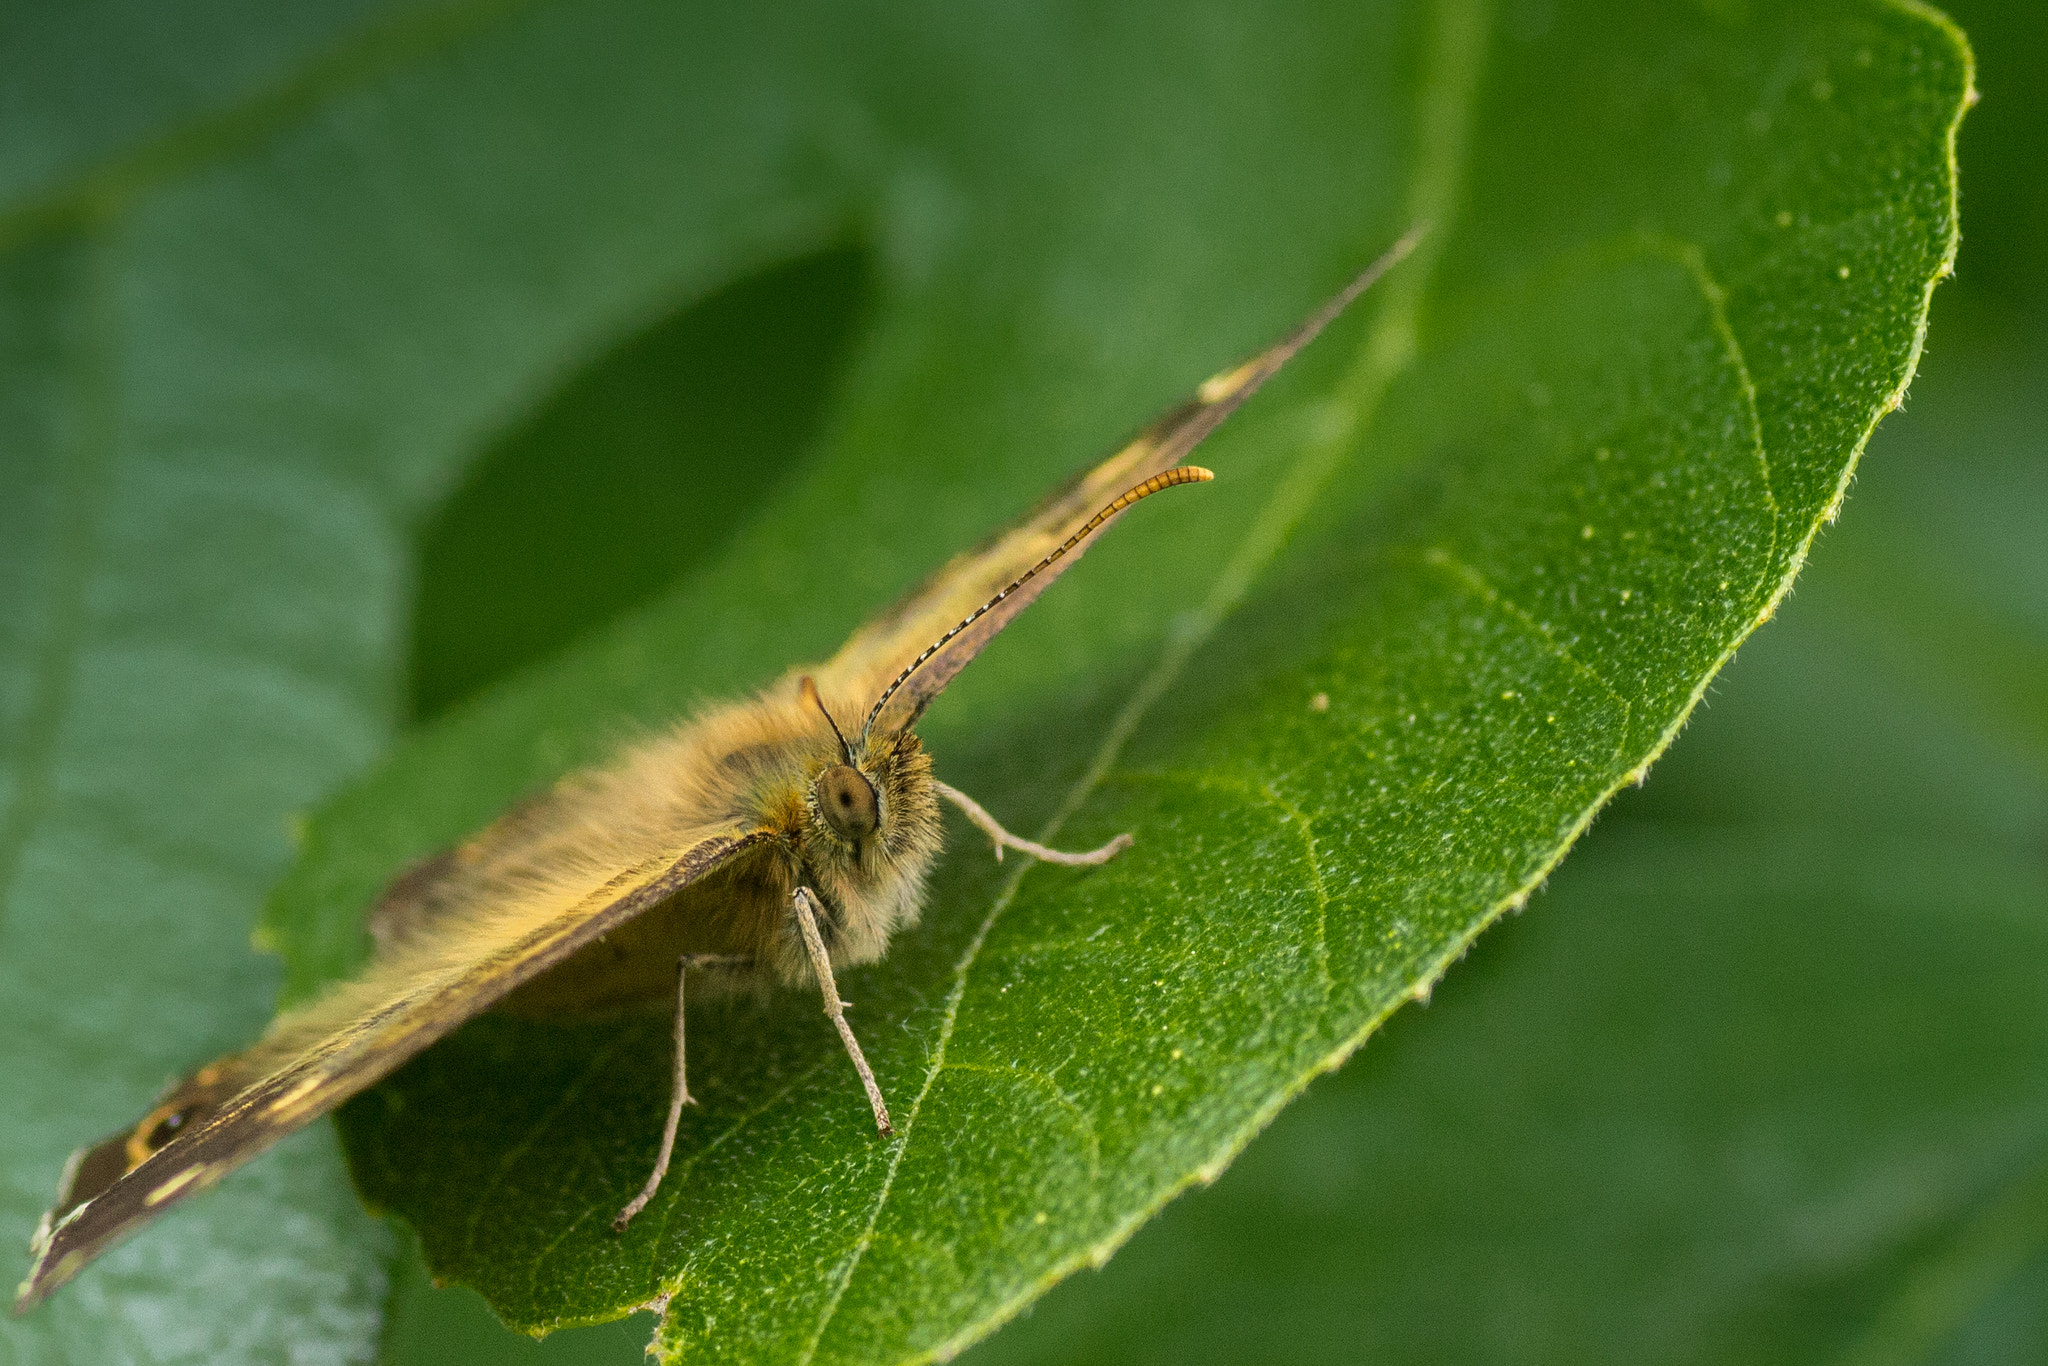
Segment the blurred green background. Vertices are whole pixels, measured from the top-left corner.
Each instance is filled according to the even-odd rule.
[[[1874,439],[1844,513],[1775,623],[1747,646],[1644,789],[1618,799],[1525,915],[1491,931],[1424,1009],[1406,1010],[1345,1069],[1317,1084],[1215,1185],[1173,1204],[1103,1271],[1071,1279],[966,1359],[990,1366],[1074,1362],[2048,1362],[2048,677],[2048,104],[2034,75],[2048,66],[2048,22],[2036,5],[1954,5],[1977,50],[1984,101],[1964,127],[1964,245],[1957,277],[1939,292],[1927,355],[1907,406]],[[857,254],[832,252],[761,276],[657,325],[591,370],[487,458],[425,531],[410,702],[420,718],[660,587],[729,520],[663,487],[658,470],[701,442],[746,450],[764,471],[794,458],[862,313],[865,283]],[[394,1296],[386,1362],[631,1362],[646,1340],[644,1317],[530,1343],[504,1332],[469,1291],[433,1291],[410,1263]],[[492,528],[545,504],[575,550],[545,569],[493,542]],[[564,477],[549,433],[567,423],[615,435],[587,485]],[[615,535],[619,506],[680,528],[671,557],[647,557],[644,537]],[[725,372],[787,400],[734,408]],[[478,618],[471,603],[521,602],[498,621]]]

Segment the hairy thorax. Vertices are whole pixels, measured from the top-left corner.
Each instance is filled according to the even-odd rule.
[[[686,955],[728,960],[705,966],[692,980],[712,992],[810,984],[815,978],[790,911],[795,888],[807,885],[820,902],[819,927],[835,968],[878,960],[894,932],[917,921],[927,875],[941,844],[941,825],[927,754],[911,732],[881,738],[854,763],[875,791],[880,817],[874,831],[851,841],[836,833],[817,808],[814,789],[819,773],[842,758],[830,738],[805,735],[800,711],[780,725],[781,698],[772,695],[698,719],[662,748],[676,764],[665,772],[645,763],[591,780],[597,788],[636,785],[638,800],[668,815],[650,814],[649,825],[693,826],[700,819],[727,820],[767,835],[759,844],[511,994],[503,1008],[524,1015],[584,1015],[673,999],[678,961]],[[675,774],[688,774],[688,787],[663,790]],[[600,802],[617,792],[592,793]]]

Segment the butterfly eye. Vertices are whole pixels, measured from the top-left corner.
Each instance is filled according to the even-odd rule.
[[[827,767],[819,776],[814,789],[818,808],[829,826],[843,839],[856,841],[875,830],[879,822],[876,794],[867,779],[854,768],[844,765]]]

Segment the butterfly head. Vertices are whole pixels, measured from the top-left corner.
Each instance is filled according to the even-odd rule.
[[[850,743],[819,696],[814,681],[807,676],[799,682],[801,699],[827,722],[836,754],[815,773],[805,803],[819,844],[856,864],[902,852],[923,843],[920,837],[937,809],[931,788],[929,760],[915,734],[907,730]]]

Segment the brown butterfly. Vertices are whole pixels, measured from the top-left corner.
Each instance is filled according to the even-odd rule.
[[[793,671],[753,699],[710,708],[601,769],[573,776],[461,844],[399,875],[367,913],[375,951],[365,968],[308,1004],[280,1015],[251,1048],[213,1061],[169,1088],[140,1122],[73,1156],[32,1242],[33,1267],[18,1293],[17,1311],[37,1302],[124,1235],[387,1075],[465,1021],[496,1005],[534,1013],[589,1009],[673,995],[676,1012],[672,1099],[653,1174],[613,1222],[621,1230],[661,1184],[684,1103],[683,988],[693,973],[716,990],[775,983],[819,989],[884,1134],[891,1132],[885,1102],[842,1011],[833,972],[879,959],[894,932],[919,916],[925,878],[941,846],[940,798],[955,804],[1002,849],[1060,863],[1100,864],[1131,843],[1127,834],[1088,854],[1063,854],[1012,835],[976,802],[935,778],[913,727],[930,701],[1114,519],[1151,493],[1213,476],[1180,460],[1415,244],[1413,231],[1278,344],[1201,385],[1196,394],[998,536],[951,562],[814,669]]]

